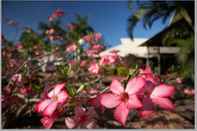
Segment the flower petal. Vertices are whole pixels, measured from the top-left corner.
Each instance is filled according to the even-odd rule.
[[[68,97],[68,93],[66,91],[62,91],[57,95],[58,99],[57,101],[62,104],[66,101]]]
[[[42,124],[45,128],[50,129],[52,126],[55,120],[53,117],[44,117],[40,120]]]
[[[96,128],[96,124],[94,120],[88,120],[88,121],[84,123],[84,126],[88,129],[92,129]]]
[[[125,126],[125,123],[127,119],[129,113],[129,109],[127,107],[125,103],[121,103],[115,110],[114,112],[114,116],[117,121],[122,125]]]
[[[159,98],[152,98],[152,102],[160,107],[164,109],[171,110],[173,110],[175,107],[171,101],[167,98],[161,98],[157,97]]]
[[[119,105],[120,103],[120,97],[116,95],[110,93],[106,93],[106,94],[101,95],[101,99],[100,100],[101,104],[107,108],[113,108]]]
[[[56,95],[64,88],[65,84],[66,83],[63,83],[55,85],[54,89],[48,93],[48,97],[52,98],[52,97]]]
[[[145,85],[145,81],[144,78],[140,77],[136,77],[130,80],[129,81],[126,87],[126,90],[125,90],[128,94],[132,95],[130,94],[135,94],[139,92],[144,86]]]
[[[127,104],[129,109],[131,108],[134,109],[141,108],[143,106],[141,102],[136,95],[131,95],[130,94],[129,99]]]
[[[155,88],[152,93],[151,96],[151,98],[158,97],[169,97],[173,95],[175,91],[175,88],[174,87],[169,85],[162,84],[156,87]]]
[[[76,122],[74,121],[75,120],[70,117],[66,117],[65,119],[65,123],[68,128],[74,128],[76,126]]]
[[[45,116],[52,116],[57,107],[58,103],[59,102],[53,101],[54,102],[50,103],[44,111],[43,114]]]
[[[124,92],[124,89],[121,84],[118,80],[114,79],[111,84],[110,86],[110,90],[115,94],[120,94]]]
[[[50,99],[46,99],[42,101],[40,101],[40,102],[36,104],[35,109],[36,112],[43,112],[48,105],[52,102]]]

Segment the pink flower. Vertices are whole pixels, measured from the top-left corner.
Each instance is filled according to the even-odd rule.
[[[139,111],[140,116],[143,118],[148,118],[153,113],[154,105],[158,105],[161,108],[168,110],[173,110],[175,107],[171,101],[170,101],[169,97],[172,97],[175,91],[175,88],[172,86],[164,84],[162,84],[153,88],[152,86],[146,86],[145,88],[146,92],[144,91],[144,94],[142,98],[143,99],[142,102],[144,106]],[[146,88],[150,88],[148,89],[146,90]]]
[[[94,33],[94,37],[96,41],[100,40],[102,38],[102,34],[100,33]]]
[[[189,96],[194,96],[195,92],[195,91],[196,90],[187,88],[185,89],[184,90],[184,94],[188,95]]]
[[[160,80],[159,81],[159,77],[157,77],[154,75],[150,66],[146,66],[145,69],[141,69],[143,68],[139,69],[139,70],[140,75],[144,78],[147,80],[145,81],[149,81],[156,85],[158,84]]]
[[[53,21],[54,19],[54,17],[53,16],[49,16],[48,19],[49,21]]]
[[[89,108],[88,110],[83,109],[85,108],[80,107],[76,107],[75,110],[75,116],[71,117],[66,117],[65,119],[65,123],[68,128],[77,128],[75,127],[82,128],[86,128],[90,129],[91,128],[95,128],[96,126],[96,124],[93,118],[96,117],[96,113],[94,109],[93,108]]]
[[[68,99],[68,95],[66,91],[62,88],[64,88],[64,83],[60,84],[55,85],[54,89],[47,94],[47,98],[43,100],[42,100],[36,104],[35,109],[36,112],[40,112],[41,113],[45,116],[52,116],[52,115],[56,109],[58,105],[60,105],[64,104],[67,99]]]
[[[22,44],[20,43],[16,43],[16,48],[19,50],[23,48]]]
[[[63,16],[64,15],[64,11],[60,9],[56,9],[53,13],[54,16],[59,17]]]
[[[77,47],[77,45],[75,44],[69,44],[71,45],[67,46],[66,51],[70,53],[71,53],[75,51],[76,51]]]
[[[113,80],[109,88],[112,93],[107,93],[102,95],[101,100],[101,104],[107,108],[116,108],[114,112],[114,116],[117,121],[124,126],[128,116],[130,109],[134,109],[141,108],[142,106],[142,104],[140,100],[138,99],[137,94],[144,86],[145,84],[145,80],[141,77],[136,77],[132,79],[127,83],[126,89],[124,89],[120,82],[117,80]]]
[[[173,86],[164,84],[160,84],[159,86],[155,87],[150,96],[150,99],[151,97],[153,103],[159,106],[164,109],[174,109],[174,105],[173,104],[169,99],[169,97],[172,97],[175,91],[175,88]]]
[[[18,83],[22,81],[22,75],[20,74],[14,74],[11,78],[12,81],[17,82],[18,82]]]
[[[101,57],[101,58],[99,62],[100,65],[107,65],[114,64],[119,58],[118,54],[116,53],[109,53],[109,54],[102,56]]]
[[[50,116],[45,116],[40,120],[43,126],[46,128],[50,129],[53,125],[53,124],[57,118],[58,117],[57,113],[54,113],[53,115],[49,117]]]
[[[19,89],[19,93],[25,96],[32,92],[32,88],[30,87],[23,87]]]
[[[17,65],[17,63],[15,59],[10,59],[9,62],[10,67],[13,67]]]
[[[48,17],[49,22],[50,21],[54,21],[53,20],[64,15],[64,11],[60,10],[61,9],[56,9],[52,14],[52,15]]]
[[[96,41],[96,42],[102,38],[102,35],[99,33],[95,33],[93,34],[89,34],[83,37],[83,40],[88,43],[90,43],[94,41]]]
[[[80,62],[80,67],[85,67],[85,66],[87,63],[87,61],[83,60]]]
[[[103,47],[104,48],[102,45],[98,44],[94,44],[93,46],[92,44],[92,49],[95,50],[100,51],[98,52],[102,51]]]
[[[97,57],[98,55],[98,51],[93,49],[88,49],[84,52],[88,55],[86,56],[93,57]]]
[[[89,72],[93,74],[98,74],[99,73],[99,69],[100,69],[98,64],[96,63],[92,63],[88,69]]]
[[[182,79],[179,77],[177,78],[176,79],[176,83],[181,84],[182,83]]]
[[[74,65],[78,62],[75,60],[70,60],[69,59],[68,64],[73,65]]]

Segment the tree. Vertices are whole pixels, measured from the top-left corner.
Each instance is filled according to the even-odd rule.
[[[169,1],[165,0],[167,1],[139,1],[131,2],[132,4],[131,8],[132,7],[137,7],[137,10],[129,17],[128,22],[128,31],[131,38],[133,39],[133,31],[136,25],[141,21],[143,21],[143,24],[146,29],[149,28],[151,28],[153,23],[158,20],[161,19],[162,19],[163,22],[166,22],[169,17],[173,16],[172,22],[170,23],[173,23],[183,18],[187,21],[189,25],[193,28],[194,24],[194,1]]]

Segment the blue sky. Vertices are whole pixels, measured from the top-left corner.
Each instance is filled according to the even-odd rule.
[[[14,1],[3,2],[2,7],[2,16],[3,22],[2,30],[3,28],[3,33],[8,39],[13,41],[18,39],[20,31],[16,36],[16,29],[5,24],[5,18],[9,18],[13,19],[17,21],[22,25],[31,27],[35,30],[39,29],[38,28],[38,22],[47,22],[49,16],[55,9],[59,8],[65,11],[68,15],[62,18],[62,23],[65,25],[74,20],[72,14],[77,13],[83,16],[88,16],[88,23],[98,32],[102,33],[106,42],[110,46],[112,46],[120,43],[120,38],[128,37],[127,30],[127,20],[133,11],[128,9],[128,2],[126,1],[103,2],[99,1],[69,1],[71,2],[65,1],[55,1],[51,0],[45,1],[19,1]],[[153,24],[152,28],[146,31],[141,23],[137,25],[134,31],[134,38],[150,38],[158,32],[165,28],[168,23],[167,21],[164,25],[161,21],[157,21],[157,22]]]

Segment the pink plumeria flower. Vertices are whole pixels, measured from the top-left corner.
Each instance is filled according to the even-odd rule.
[[[94,109],[93,108],[89,108],[87,111],[85,108],[80,107],[76,107],[75,110],[75,116],[71,117],[66,117],[65,119],[65,123],[68,128],[87,128],[89,129],[94,128],[96,127],[96,123],[95,122],[94,117],[96,117],[96,113]]]
[[[40,120],[42,124],[45,128],[50,129],[53,125],[58,116],[57,113],[54,113],[53,115],[49,117],[50,116],[45,116]]]
[[[110,88],[111,93],[107,93],[102,95],[101,100],[101,104],[107,108],[116,108],[114,112],[114,116],[117,121],[124,126],[128,116],[130,109],[134,109],[141,108],[142,106],[142,104],[140,100],[138,99],[137,94],[144,86],[145,84],[145,80],[141,77],[136,77],[132,79],[127,83],[126,89],[124,89],[120,82],[117,80],[113,80],[109,88]]]
[[[68,46],[67,45],[66,51],[70,53],[71,53],[75,51],[76,51],[77,47],[77,45],[73,43],[71,44]]]
[[[89,68],[88,69],[89,72],[93,74],[98,74],[100,69],[99,65],[96,63],[91,63]]]
[[[62,105],[63,104],[67,101],[68,97],[68,93],[63,89],[64,87],[64,83],[60,84],[55,85],[54,89],[47,94],[47,98],[43,100],[42,100],[38,103],[37,103],[35,107],[35,111],[38,112],[42,113],[45,116],[52,116],[52,115],[58,106],[58,105]]]
[[[11,78],[12,81],[20,83],[22,80],[22,74],[14,74]]]

